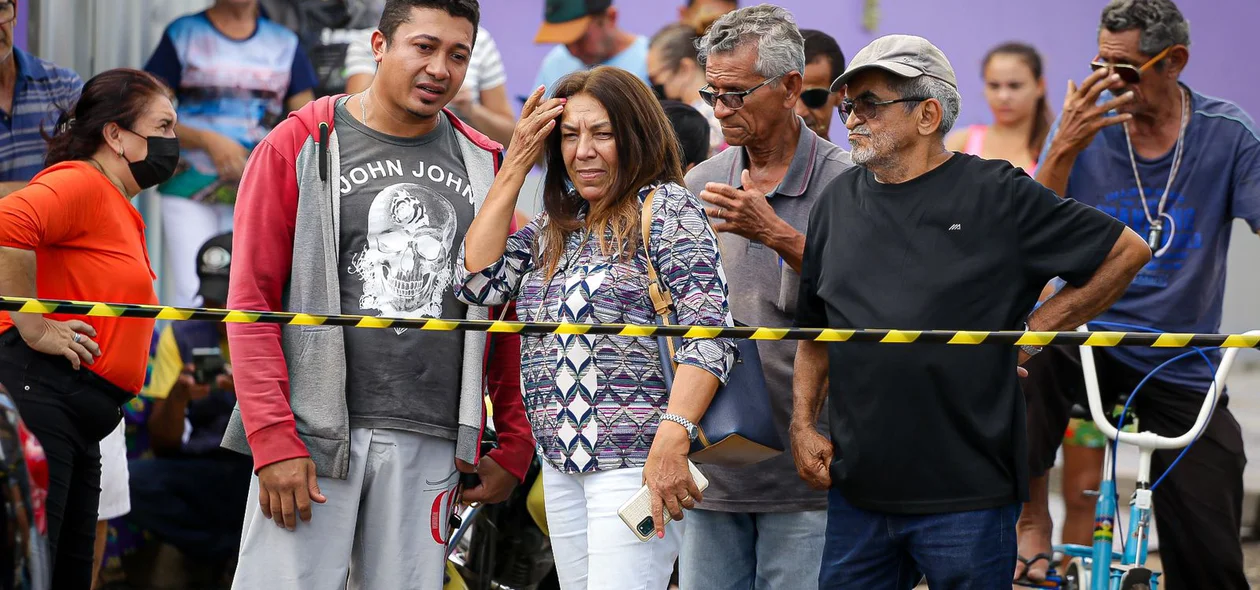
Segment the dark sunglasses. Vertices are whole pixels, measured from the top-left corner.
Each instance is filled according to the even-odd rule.
[[[846,121],[852,114],[863,120],[873,120],[877,118],[877,111],[881,107],[899,103],[926,101],[928,97],[907,97],[884,101],[878,101],[868,98],[861,98],[856,101],[846,98],[839,104],[839,112]]]
[[[831,96],[831,91],[826,88],[812,88],[803,91],[800,95],[800,100],[807,108],[816,109],[824,107]]]
[[[747,90],[736,92],[729,92],[718,94],[714,92],[711,87],[707,85],[698,91],[703,101],[711,107],[715,107],[719,101],[725,106],[732,110],[737,110],[743,107],[745,98],[762,87],[782,77],[782,74],[767,79],[761,83]]]
[[[1091,68],[1094,72],[1100,69],[1109,69],[1114,73],[1120,76],[1121,80],[1126,84],[1133,85],[1140,83],[1142,74],[1146,70],[1150,68],[1166,57],[1169,52],[1180,45],[1172,45],[1162,51],[1140,66],[1135,66],[1128,64],[1111,64],[1101,60],[1100,56],[1096,56],[1091,63]]]

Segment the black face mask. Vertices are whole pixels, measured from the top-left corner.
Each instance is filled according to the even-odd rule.
[[[142,190],[156,186],[170,179],[174,174],[180,158],[180,144],[178,139],[159,136],[142,136],[147,140],[148,153],[144,160],[136,162],[128,161],[130,171],[138,187]],[[127,130],[136,135],[141,135],[133,131]]]
[[[659,100],[666,100],[665,89],[664,85],[660,84],[653,84],[652,89],[654,93]]]

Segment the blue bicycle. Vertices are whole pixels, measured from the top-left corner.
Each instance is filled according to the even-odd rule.
[[[1100,430],[1112,443],[1105,447],[1102,477],[1096,507],[1093,546],[1059,545],[1054,547],[1055,554],[1071,559],[1061,575],[1051,569],[1046,582],[1031,587],[1071,590],[1158,590],[1161,573],[1146,567],[1148,543],[1151,523],[1153,490],[1176,464],[1203,431],[1213,411],[1239,348],[1228,348],[1224,353],[1219,367],[1213,367],[1214,378],[1194,424],[1185,434],[1175,438],[1160,436],[1150,432],[1122,432],[1124,416],[1128,414],[1129,404],[1149,379],[1168,364],[1187,357],[1200,356],[1212,367],[1212,362],[1203,349],[1196,348],[1173,358],[1159,366],[1140,382],[1126,404],[1118,425],[1111,424],[1103,407],[1091,346],[1081,346],[1080,350],[1091,418]],[[1140,451],[1135,493],[1131,496],[1127,531],[1121,539],[1122,552],[1114,551],[1115,529],[1119,514],[1115,478],[1116,452],[1120,443],[1136,446]],[[1150,483],[1151,458],[1154,451],[1162,449],[1184,449],[1159,480]],[[1246,335],[1260,335],[1259,329]],[[1089,331],[1085,325],[1079,331]]]

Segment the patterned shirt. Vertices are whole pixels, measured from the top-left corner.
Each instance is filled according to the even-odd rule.
[[[12,52],[18,69],[11,113],[0,112],[0,182],[28,181],[43,169],[47,145],[41,134],[41,130],[51,135],[61,110],[70,110],[79,96],[84,83],[75,72],[29,54],[15,47]]]
[[[663,184],[652,203],[651,253],[637,247],[634,258],[623,260],[602,254],[598,239],[572,234],[553,278],[549,282],[532,252],[547,218],[544,213],[507,239],[504,257],[478,274],[465,271],[463,248],[455,265],[457,296],[473,305],[499,305],[519,290],[516,307],[521,321],[652,324],[657,320],[647,292],[647,254],[674,298],[678,323],[689,325],[732,325],[727,300],[727,282],[721,266],[716,237],[697,198],[683,186]],[[640,467],[645,463],[657,426],[669,402],[657,340],[613,335],[552,334],[522,337],[522,371],[526,408],[541,455],[562,472],[573,473]],[[705,369],[724,383],[735,359],[735,343],[729,339],[690,339],[677,349],[675,362]],[[655,186],[640,190],[641,201]]]

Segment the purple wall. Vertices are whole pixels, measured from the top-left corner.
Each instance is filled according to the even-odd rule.
[[[28,9],[23,2],[18,5],[18,13],[14,28],[14,43],[16,47],[27,50],[27,26],[28,21],[27,14]]]
[[[875,37],[896,32],[926,36],[945,52],[958,72],[964,102],[959,125],[990,121],[983,97],[978,64],[989,47],[1007,40],[1022,40],[1039,47],[1047,61],[1047,93],[1056,112],[1061,105],[1068,77],[1079,81],[1089,73],[1088,63],[1096,54],[1096,29],[1104,0],[1061,0],[1054,2],[995,0],[963,0],[948,4],[933,0],[881,0],[882,20],[874,36],[861,29],[862,1],[782,0],[776,2],[792,11],[801,27],[821,29],[836,37],[848,59]],[[1235,101],[1254,117],[1260,117],[1260,62],[1237,48],[1245,39],[1254,42],[1260,17],[1260,3],[1255,0],[1179,0],[1179,5],[1191,24],[1192,60],[1183,79],[1197,91]],[[494,35],[508,71],[510,96],[529,94],[539,63],[551,46],[536,46],[532,40],[542,16],[542,0],[482,0],[484,26]],[[677,17],[677,10],[685,0],[617,0],[623,28],[647,36]]]

